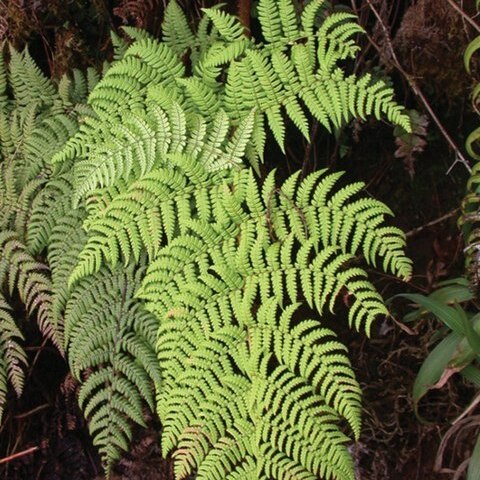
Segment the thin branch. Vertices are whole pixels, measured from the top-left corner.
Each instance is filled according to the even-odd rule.
[[[459,13],[463,18],[468,23],[478,32],[480,33],[480,26],[455,2],[452,0],[447,0],[447,1],[457,13]]]
[[[392,44],[389,32],[380,15],[370,0],[366,0],[366,2],[377,19],[384,33],[386,42],[390,52],[393,64],[398,71],[405,77],[415,95],[419,98],[444,137],[456,154],[456,159],[447,172],[447,175],[457,163],[462,163],[469,172],[471,172],[471,167],[469,162],[464,156],[439,119],[421,90],[417,84],[413,76],[404,70],[396,54]],[[368,36],[369,39],[377,50],[380,51],[378,45]]]
[[[413,229],[406,233],[406,237],[412,237],[420,233],[425,229],[433,226],[443,222],[444,221],[454,216],[460,212],[460,208],[457,208],[453,210],[442,216],[427,223],[423,225]]]
[[[0,464],[8,463],[9,462],[16,459],[32,453],[40,449],[39,448],[38,446],[35,446],[22,451],[11,455],[0,459]]]
[[[26,412],[19,414],[15,415],[13,418],[17,420],[20,419],[27,418],[27,417],[35,414],[45,409],[50,407],[50,404],[46,403],[45,403],[30,410]]]
[[[478,393],[474,398],[471,403],[464,411],[461,415],[452,422],[452,426],[456,424],[471,413],[478,405],[480,402],[480,393]]]

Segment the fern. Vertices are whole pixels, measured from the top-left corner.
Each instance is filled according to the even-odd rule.
[[[308,125],[306,113],[310,114],[329,130],[340,127],[354,118],[373,114],[379,119],[382,113],[391,121],[409,130],[409,121],[402,109],[393,100],[393,90],[382,81],[373,79],[369,74],[359,78],[354,75],[346,76],[343,70],[338,67],[338,62],[354,56],[358,49],[351,37],[363,31],[356,23],[352,22],[354,16],[344,13],[334,13],[327,17],[316,32],[313,27],[315,17],[324,2],[318,1],[310,3],[299,19],[292,2],[287,0],[278,2],[264,0],[259,2],[258,11],[263,35],[267,41],[267,45],[257,47],[251,42],[232,51],[230,59],[215,44],[202,62],[207,65],[227,64],[225,89],[220,89],[221,105],[233,119],[239,119],[254,107],[266,117],[269,125],[279,144],[283,149],[285,125],[282,112],[283,108],[287,115],[308,139]],[[232,45],[239,41],[241,26],[232,16],[206,11],[224,37]],[[195,93],[187,90],[187,96],[196,104]],[[264,153],[257,148],[259,156]],[[221,17],[222,25],[218,24]]]
[[[39,196],[32,215],[31,242],[40,250],[44,242],[48,245],[48,261],[52,271],[52,304],[50,309],[55,319],[62,319],[65,326],[64,348],[67,352],[72,373],[80,382],[79,402],[89,422],[89,429],[104,461],[105,467],[108,472],[113,463],[127,447],[132,434],[130,420],[143,424],[143,401],[153,409],[153,382],[160,382],[159,366],[155,359],[154,344],[157,328],[157,319],[144,311],[139,303],[134,301],[133,294],[139,285],[143,270],[130,264],[127,268],[120,266],[113,271],[105,267],[76,283],[75,288],[68,288],[68,280],[76,266],[87,239],[83,226],[87,213],[86,207],[70,208],[73,188],[71,175],[60,173],[52,179]]]
[[[42,334],[52,342],[63,354],[63,318],[53,314],[54,296],[50,268],[45,261],[36,257],[47,245],[46,238],[36,243],[30,241],[29,232],[36,229],[30,222],[32,211],[48,180],[50,173],[49,161],[64,145],[67,139],[77,131],[80,107],[76,102],[81,101],[85,102],[89,87],[94,85],[96,78],[92,72],[86,77],[78,71],[74,73],[73,79],[63,78],[58,88],[46,78],[35,64],[27,51],[20,53],[10,47],[8,65],[2,59],[0,66],[0,280],[0,315],[1,319],[0,340],[0,420],[2,415],[7,396],[7,382],[11,385],[18,396],[22,393],[24,380],[23,370],[28,360],[21,346],[23,336],[9,303],[14,295],[25,305],[28,317],[35,320]],[[43,222],[39,219],[36,228]]]
[[[29,316],[35,311],[40,331],[55,344],[59,350],[63,351],[62,326],[53,321],[50,310],[51,302],[51,285],[47,266],[35,260],[29,253],[26,248],[18,239],[15,232],[5,231],[0,233],[0,283],[8,286],[9,293],[11,296],[16,288],[21,300],[26,305]]]
[[[231,182],[219,186],[222,195],[213,194],[219,216],[214,223],[193,219],[189,231],[163,247],[150,267],[138,294],[160,321],[157,350],[164,377],[156,406],[164,426],[162,443],[164,456],[171,452],[176,460],[176,478],[184,478],[198,469],[199,478],[222,478],[211,458],[226,466],[223,475],[234,474],[236,466],[248,463],[255,466],[256,478],[280,478],[284,476],[353,478],[352,466],[345,445],[347,438],[340,434],[336,425],[340,418],[346,418],[356,436],[360,429],[360,390],[338,342],[318,340],[332,335],[317,321],[302,320],[298,325],[291,319],[295,303],[302,299],[322,316],[327,307],[332,312],[338,295],[345,290],[353,298],[349,313],[350,326],[368,331],[375,317],[387,313],[383,301],[368,280],[364,270],[351,265],[360,244],[371,263],[378,256],[384,257],[384,267],[400,275],[409,276],[410,264],[401,251],[405,240],[399,230],[380,228],[387,209],[378,202],[351,199],[360,186],[348,187],[333,194],[338,176],[319,172],[299,183],[297,174],[276,191],[272,175],[259,191],[251,171],[243,170]],[[248,426],[248,437],[238,437],[236,433],[237,423]],[[318,363],[313,363],[314,351],[323,352]],[[226,444],[234,449],[223,453]]]
[[[261,0],[258,7],[262,33],[267,42],[261,45],[245,36],[243,27],[236,18],[216,8],[204,10],[205,14],[194,34],[185,16],[174,1],[170,1],[165,13],[163,42],[132,32],[137,40],[120,55],[121,59],[111,67],[90,97],[90,103],[101,121],[84,127],[84,131],[70,142],[70,147],[54,158],[57,163],[74,158],[86,159],[94,145],[105,140],[98,134],[102,129],[109,130],[125,112],[140,114],[145,111],[146,98],[164,101],[169,98],[177,102],[188,112],[198,112],[209,126],[223,109],[235,126],[256,109],[255,127],[251,146],[247,149],[249,159],[256,168],[258,159],[264,154],[265,119],[282,149],[285,132],[285,114],[305,137],[309,138],[309,118],[314,118],[330,131],[341,128],[354,118],[365,118],[369,115],[382,116],[410,131],[409,117],[393,99],[393,91],[386,83],[367,74],[361,77],[346,74],[338,63],[355,55],[358,48],[352,38],[362,31],[351,15],[343,12],[334,13],[325,18],[318,29],[314,28],[317,14],[323,11],[323,1],[319,0],[309,3],[300,15],[296,12],[291,1]],[[183,62],[189,45],[192,74],[188,75]]]
[[[334,340],[334,333],[323,328],[315,321],[304,320],[301,326],[291,329],[292,315],[296,306],[289,306],[278,316],[276,300],[263,302],[255,318],[248,314],[249,308],[234,300],[223,304],[223,310],[231,308],[239,325],[217,324],[214,332],[206,332],[188,315],[175,314],[160,329],[162,339],[158,344],[159,357],[168,367],[160,400],[159,412],[164,424],[163,443],[164,455],[173,446],[179,447],[174,456],[176,478],[184,478],[196,469],[198,478],[234,478],[239,466],[249,465],[254,478],[283,478],[291,474],[301,478],[315,478],[319,475],[338,478],[351,478],[352,462],[345,445],[349,438],[337,432],[338,410],[347,405],[352,413],[359,405],[359,387],[354,379],[342,345]],[[192,315],[202,314],[200,310],[193,310]],[[174,339],[169,337],[172,332],[178,332]]]
[[[9,76],[0,68],[0,113],[2,213],[0,239],[0,283],[12,293],[15,289],[42,329],[68,357],[71,370],[80,383],[79,402],[108,473],[132,437],[131,422],[144,425],[144,406],[157,410],[162,422],[162,453],[174,457],[176,479],[196,474],[198,479],[353,478],[353,464],[347,448],[350,439],[340,426],[346,422],[356,439],[361,428],[361,392],[343,346],[323,324],[344,294],[349,298],[348,325],[368,334],[376,317],[387,313],[383,300],[369,280],[364,263],[407,279],[411,273],[411,261],[404,255],[405,239],[401,231],[384,223],[391,212],[383,203],[361,195],[363,183],[341,184],[341,174],[320,170],[302,179],[298,171],[280,184],[273,171],[260,180],[245,162],[247,156],[257,170],[270,132],[282,148],[288,119],[308,138],[312,118],[332,132],[355,118],[375,114],[409,130],[408,119],[385,83],[369,75],[347,75],[338,63],[354,56],[358,48],[352,38],[362,31],[350,14],[338,12],[325,17],[324,1],[310,1],[302,10],[287,0],[259,0],[258,11],[263,42],[247,37],[237,18],[217,8],[205,9],[203,18],[193,27],[173,0],[166,9],[161,41],[140,30],[125,27],[131,43],[114,34],[115,59],[101,80],[93,71],[85,76],[76,71],[56,87],[42,76],[27,54],[12,54]],[[7,381],[21,391],[23,355],[20,345],[4,354],[0,349],[0,408],[4,401]],[[22,335],[12,327],[9,338],[18,346]],[[7,307],[0,303],[0,313],[12,324]]]
[[[2,420],[3,413],[7,398],[7,384],[9,383],[13,388],[17,396],[21,395],[23,391],[25,377],[24,371],[27,361],[26,355],[20,343],[23,338],[23,336],[11,314],[11,309],[3,296],[0,296],[0,322],[1,326],[0,345],[0,423]]]
[[[183,12],[176,2],[169,2],[167,8],[165,9],[163,35],[162,38],[166,45],[168,45],[179,57],[183,56],[186,51],[194,45],[195,41],[195,37]]]
[[[152,381],[160,382],[159,369],[152,346],[157,330],[156,318],[142,310],[141,306],[133,301],[133,294],[138,285],[141,269],[134,273],[131,267],[111,272],[107,268],[79,284],[67,302],[65,317],[66,339],[72,373],[82,382],[79,394],[79,403],[89,421],[89,430],[106,463],[107,473],[113,461],[118,458],[120,450],[126,450],[132,435],[127,417],[144,426],[142,400],[153,409],[153,396]]]
[[[60,295],[66,299],[67,326],[80,324],[78,320],[69,321],[72,297],[84,300],[96,311],[107,302],[107,292],[84,294],[84,284],[92,289],[133,264],[150,263],[136,298],[144,301],[160,325],[157,337],[159,377],[154,377],[157,389],[157,410],[163,423],[163,453],[175,456],[176,478],[183,478],[195,472],[200,478],[282,478],[286,476],[352,478],[352,463],[345,445],[350,440],[339,431],[339,422],[344,418],[358,437],[360,429],[360,390],[342,347],[318,320],[293,320],[293,313],[302,302],[322,317],[334,309],[338,296],[347,291],[352,303],[347,317],[352,327],[368,333],[376,316],[386,314],[385,304],[357,263],[359,253],[374,267],[381,260],[382,269],[407,278],[412,266],[403,253],[404,234],[383,222],[392,213],[382,203],[358,196],[362,183],[339,188],[339,175],[320,171],[301,181],[296,173],[279,188],[273,173],[259,184],[251,169],[242,168],[242,158],[252,148],[261,156],[266,139],[265,118],[281,144],[285,129],[283,110],[307,137],[310,114],[329,128],[338,128],[353,117],[383,113],[408,129],[400,107],[392,101],[392,91],[369,77],[346,77],[336,63],[353,55],[357,49],[350,39],[360,29],[341,13],[325,19],[318,34],[313,26],[320,1],[299,15],[288,2],[259,4],[266,9],[259,17],[269,44],[260,46],[243,36],[243,28],[236,19],[216,9],[207,11],[195,34],[173,2],[167,11],[164,42],[142,37],[125,50],[89,98],[94,114],[88,116],[80,132],[53,158],[61,173],[73,164],[72,191],[77,209],[85,210],[70,228],[77,228],[82,219],[87,234],[83,246],[79,240],[58,282],[65,284],[65,272],[72,292]],[[125,386],[133,401],[126,411],[104,402],[105,383],[97,395],[101,400],[98,408],[84,404],[87,417],[98,409],[102,422],[90,418],[95,442],[99,444],[108,469],[130,437],[126,417],[142,423],[141,400],[151,402],[137,384]],[[72,365],[78,376],[90,360],[103,380],[104,371],[116,368],[106,349],[89,338],[84,330],[71,330],[78,340],[67,338],[67,348],[73,360],[81,358],[80,366]],[[181,59],[190,43],[193,74],[187,78]],[[170,21],[182,19],[178,38]],[[118,298],[118,288],[112,286],[109,303]],[[261,16],[273,19],[269,28]],[[65,307],[65,300],[59,300],[59,312]],[[113,335],[113,326],[101,328]]]

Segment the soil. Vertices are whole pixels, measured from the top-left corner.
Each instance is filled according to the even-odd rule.
[[[431,346],[431,335],[438,327],[434,320],[426,318],[405,326],[401,320],[409,306],[394,302],[393,318],[379,321],[371,339],[351,332],[344,326],[335,326],[342,340],[347,346],[364,394],[364,424],[360,440],[351,446],[359,480],[417,480],[450,479],[471,452],[475,430],[451,438],[441,457],[436,458],[442,438],[475,395],[475,390],[455,375],[443,389],[430,392],[419,405],[423,422],[415,416],[411,391],[416,375]],[[411,282],[406,284],[385,276],[374,276],[374,280],[386,298],[403,291],[428,292],[441,280],[459,275],[463,270],[462,241],[456,222],[467,174],[461,163],[449,170],[456,157],[429,116],[424,145],[407,159],[394,157],[397,149],[391,128],[378,123],[356,124],[335,141],[319,132],[311,149],[300,142],[297,151],[289,151],[281,169],[286,171],[304,166],[304,160],[313,159],[304,172],[323,165],[348,171],[348,179],[364,181],[370,194],[391,206],[395,214],[394,223],[408,232],[408,252],[414,261],[415,271]],[[77,383],[69,376],[67,363],[52,346],[44,343],[34,327],[26,325],[31,367],[23,398],[11,401],[0,430],[0,460],[16,452],[31,452],[0,465],[0,478],[11,480],[88,480],[104,478],[101,464],[76,401]],[[476,117],[469,112],[468,93],[472,83],[463,71],[462,52],[472,35],[458,14],[436,0],[403,1],[373,1],[395,34],[393,45],[403,66],[416,77],[443,125],[458,145],[463,145],[465,137],[475,126]],[[158,0],[69,2],[68,11],[57,6],[63,2],[27,1],[0,2],[0,39],[7,38],[19,46],[29,42],[34,45],[33,54],[45,69],[57,77],[72,66],[97,65],[111,54],[107,36],[108,29],[126,22],[158,32],[163,2]],[[171,460],[161,460],[158,435],[158,420],[148,416],[148,428],[135,430],[131,450],[120,459],[112,473],[112,479],[173,480]],[[415,98],[402,75],[392,67],[383,32],[370,12],[366,1],[356,1],[360,19],[380,47],[380,52],[369,47],[357,68],[379,64],[390,71],[400,101],[424,114],[424,105]],[[192,19],[206,2],[197,1],[188,3],[188,12]],[[96,11],[97,27],[93,28],[87,12]],[[33,11],[35,22],[29,24],[26,19]],[[465,1],[467,13],[472,5]]]

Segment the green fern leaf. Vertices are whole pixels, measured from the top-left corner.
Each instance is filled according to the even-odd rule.
[[[154,356],[153,345],[156,329],[156,320],[143,310],[140,304],[133,301],[132,296],[139,282],[140,271],[134,272],[129,268],[115,271],[104,270],[80,283],[72,294],[66,306],[65,323],[65,338],[72,371],[80,381],[88,370],[81,386],[79,396],[79,403],[89,421],[89,429],[100,452],[108,472],[121,451],[127,449],[131,434],[130,419],[144,425],[142,401],[153,407],[152,381],[160,385],[161,377]],[[98,306],[92,309],[93,304]]]
[[[8,384],[12,386],[17,396],[21,395],[23,391],[25,376],[24,370],[27,364],[27,357],[20,343],[24,338],[15,321],[11,314],[11,309],[2,295],[0,295],[0,322],[1,326],[0,347],[0,425],[1,423],[4,410],[7,398]]]
[[[273,0],[264,0],[258,3],[258,16],[262,29],[262,33],[265,39],[270,43],[274,44],[282,39],[282,22],[278,8],[277,2]]]
[[[175,0],[171,0],[168,4],[165,10],[162,26],[163,41],[180,57],[184,54],[187,49],[192,48],[195,42],[195,38],[184,13]]]
[[[240,39],[244,36],[244,28],[238,19],[231,15],[216,9],[203,8],[202,10],[205,14],[212,22],[217,29],[221,37],[222,37],[228,42],[234,42]]]

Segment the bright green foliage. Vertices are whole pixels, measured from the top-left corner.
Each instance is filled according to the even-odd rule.
[[[296,326],[294,321],[295,305],[288,305],[282,310],[278,308],[276,299],[266,299],[255,316],[251,312],[251,306],[243,302],[240,296],[225,297],[209,302],[187,289],[193,295],[189,304],[193,306],[188,313],[173,312],[162,324],[159,334],[158,352],[166,373],[159,397],[159,414],[164,426],[162,444],[164,454],[174,450],[176,478],[185,478],[197,469],[197,478],[208,479],[234,478],[246,467],[251,473],[247,478],[284,478],[293,475],[297,478],[352,478],[352,461],[344,444],[350,440],[338,430],[338,418],[345,415],[353,420],[356,432],[360,403],[360,388],[355,380],[343,345],[336,340],[333,332],[321,327],[317,320],[304,320]]]
[[[253,108],[257,109],[255,148],[259,155],[263,155],[264,117],[279,144],[283,149],[285,130],[284,112],[308,140],[308,113],[329,130],[342,127],[352,119],[372,114],[379,118],[382,113],[391,121],[409,129],[409,122],[402,109],[393,101],[393,90],[382,81],[373,79],[369,74],[358,78],[354,75],[346,76],[344,70],[337,65],[339,61],[354,57],[358,49],[352,38],[363,30],[352,20],[355,16],[345,13],[334,13],[323,19],[319,29],[315,28],[317,16],[322,10],[323,0],[312,1],[299,16],[291,1],[262,0],[258,6],[259,20],[266,43],[257,45],[254,41],[248,41],[242,34],[243,28],[234,17],[214,10],[205,10],[218,30],[220,38],[212,45],[196,65],[195,75],[200,79],[180,83],[186,86],[185,95],[203,114],[213,112],[218,106],[225,109],[231,118],[239,120]],[[217,79],[220,66],[225,72],[227,79],[224,86],[205,79]]]
[[[152,129],[146,141],[143,132],[136,136],[133,130],[124,141],[125,147],[119,140],[117,145],[123,156],[128,154],[132,138],[137,146],[135,159],[138,163],[150,166],[144,169],[149,173],[134,175],[140,179],[129,183],[120,185],[115,190],[115,196],[108,196],[89,209],[88,227],[89,237],[87,245],[80,255],[80,260],[70,279],[72,283],[82,276],[93,273],[100,268],[102,255],[115,267],[121,255],[127,263],[132,255],[137,262],[143,249],[147,251],[149,259],[153,259],[161,245],[183,232],[191,216],[192,205],[196,205],[200,217],[205,216],[208,221],[208,213],[215,205],[215,197],[210,189],[229,173],[226,167],[239,166],[251,129],[253,117],[247,117],[231,138],[227,138],[228,120],[221,111],[208,134],[205,123],[199,117],[191,130],[187,132],[184,112],[174,103],[172,109],[175,115],[165,113],[158,105],[148,104],[146,116],[151,119],[160,119]],[[121,155],[111,156],[113,162],[121,161]]]
[[[255,109],[254,132],[246,154],[255,167],[258,159],[263,157],[266,136],[265,119],[282,149],[285,133],[285,115],[309,139],[309,117],[313,117],[330,131],[345,125],[354,118],[364,118],[368,115],[382,116],[409,131],[409,118],[393,98],[393,89],[369,73],[360,77],[349,75],[338,65],[341,61],[354,57],[358,49],[352,37],[362,32],[353,15],[341,11],[324,17],[323,0],[312,1],[299,16],[290,1],[261,0],[258,7],[259,18],[266,43],[257,43],[245,36],[243,27],[236,18],[216,8],[206,9],[195,33],[189,26],[186,18],[174,0],[170,2],[165,14],[163,42],[129,29],[136,40],[129,48],[119,43],[119,61],[112,66],[90,97],[90,104],[100,118],[82,126],[82,133],[71,141],[68,148],[55,159],[60,162],[68,158],[86,159],[89,168],[82,169],[82,174],[94,173],[89,187],[108,185],[104,176],[111,182],[121,174],[108,165],[107,154],[100,152],[103,161],[94,169],[94,163],[98,161],[95,145],[99,142],[114,146],[115,139],[105,138],[111,130],[117,136],[119,117],[125,112],[143,114],[146,97],[155,98],[161,105],[166,98],[175,100],[188,112],[198,112],[208,125],[214,121],[219,111],[224,110],[235,126]],[[192,73],[188,73],[184,65],[185,55],[189,55]],[[316,27],[319,16],[323,21]]]
[[[148,270],[139,295],[160,320],[157,348],[164,378],[158,397],[158,411],[164,427],[162,443],[164,454],[171,452],[176,460],[176,478],[184,478],[197,469],[200,478],[235,478],[236,469],[248,465],[254,478],[280,478],[294,474],[302,478],[353,478],[351,461],[345,446],[347,439],[336,426],[340,418],[346,418],[356,436],[360,430],[360,389],[342,347],[317,320],[292,319],[296,301],[303,300],[321,315],[327,307],[331,312],[341,291],[351,294],[349,321],[352,327],[368,330],[374,318],[387,312],[382,300],[368,280],[364,270],[351,264],[360,245],[368,259],[383,258],[385,267],[400,275],[409,275],[410,263],[402,253],[404,238],[399,230],[379,228],[388,209],[378,201],[352,198],[362,185],[355,185],[341,189],[336,188],[337,175],[319,171],[301,182],[296,174],[277,189],[272,174],[260,190],[251,170],[242,170],[219,186],[211,221],[193,220],[189,231],[178,237],[161,250]]]
[[[279,184],[273,171],[261,180],[245,162],[247,157],[256,168],[268,135],[264,120],[282,148],[286,123],[291,121],[307,138],[312,117],[329,130],[338,129],[354,118],[374,114],[409,129],[408,119],[383,80],[347,75],[338,63],[354,56],[358,48],[351,38],[362,30],[346,12],[326,16],[322,1],[312,1],[299,13],[290,0],[259,0],[258,13],[264,43],[246,36],[237,19],[218,8],[208,9],[194,30],[175,1],[168,4],[161,41],[139,30],[127,28],[132,44],[114,35],[116,59],[93,89],[97,77],[74,75],[75,92],[65,80],[53,92],[60,104],[70,97],[69,112],[82,111],[82,121],[68,129],[70,116],[61,108],[42,123],[53,130],[64,124],[67,134],[35,140],[42,165],[23,169],[23,178],[37,182],[21,197],[29,211],[18,221],[11,212],[3,241],[11,265],[19,265],[16,280],[4,273],[5,278],[23,287],[22,278],[36,279],[42,302],[33,293],[23,296],[28,307],[45,313],[80,385],[79,401],[108,472],[131,438],[131,420],[142,425],[144,405],[157,409],[162,423],[162,450],[173,456],[178,480],[196,473],[198,479],[355,478],[347,445],[349,439],[339,426],[346,423],[357,439],[361,428],[361,392],[343,346],[322,322],[343,300],[351,306],[345,315],[351,327],[368,333],[376,317],[387,313],[383,300],[368,279],[364,263],[407,279],[412,265],[404,253],[404,233],[384,223],[391,212],[383,203],[361,195],[363,183],[341,184],[341,174],[320,170],[303,179],[298,172]],[[4,143],[11,154],[36,115],[34,109],[15,120],[16,130]],[[33,258],[45,252],[49,276],[41,275],[41,263]],[[91,89],[87,105],[74,106]],[[23,92],[19,80],[13,89]],[[0,90],[0,106],[6,101]]]
[[[191,231],[185,232],[163,249],[148,270],[141,296],[154,304],[158,302],[166,307],[175,303],[175,298],[156,294],[156,283],[167,289],[173,272],[169,270],[172,254],[171,249],[182,251],[182,267],[187,271],[178,284],[183,290],[190,275],[195,280],[201,280],[200,276],[190,272],[203,272],[204,268],[211,268],[221,279],[225,275],[234,277],[236,267],[241,278],[245,277],[245,296],[254,298],[259,287],[261,298],[268,297],[273,291],[280,306],[287,297],[292,302],[303,296],[311,308],[315,307],[321,314],[326,304],[332,310],[335,299],[342,288],[346,288],[355,298],[349,312],[349,320],[352,327],[368,329],[375,316],[386,312],[381,299],[368,282],[364,271],[357,267],[349,266],[360,249],[367,261],[374,264],[378,257],[383,258],[383,268],[406,278],[410,273],[410,262],[403,254],[404,238],[401,231],[392,227],[384,228],[380,227],[389,211],[380,201],[353,197],[364,185],[354,184],[337,191],[336,185],[339,175],[319,171],[300,182],[298,173],[294,175],[280,187],[276,187],[273,173],[268,177],[260,190],[252,170],[244,169],[210,188],[211,204],[205,206],[211,217],[195,219],[188,223]],[[187,261],[186,252],[182,250],[190,242],[193,266]],[[214,248],[217,243],[219,251]]]
[[[300,448],[308,439],[308,424],[288,436],[299,440],[290,446],[298,453],[288,462],[274,460],[280,452],[288,457],[293,453],[280,443],[268,446],[241,445],[230,463],[221,462],[233,476],[238,465],[247,465],[260,478],[283,471],[350,478],[351,462],[344,446],[346,439],[334,425],[343,416],[357,436],[360,428],[360,392],[346,358],[338,353],[338,342],[319,342],[326,334],[320,323],[305,322],[289,333],[290,317],[283,322],[283,334],[275,333],[284,308],[301,300],[320,313],[332,309],[339,294],[344,291],[351,295],[350,326],[368,331],[375,316],[387,313],[381,298],[370,283],[364,270],[352,265],[360,252],[371,265],[381,257],[384,269],[408,278],[411,263],[403,254],[404,236],[398,229],[383,226],[384,218],[391,211],[380,202],[357,196],[364,186],[360,183],[338,188],[339,175],[319,171],[300,181],[298,173],[277,187],[273,173],[260,186],[251,168],[211,169],[211,162],[236,146],[239,159],[251,133],[248,123],[231,133],[225,116],[210,134],[199,122],[186,121],[187,114],[174,102],[175,117],[149,101],[145,108],[168,121],[152,123],[149,138],[161,138],[177,129],[175,147],[170,153],[156,140],[156,148],[146,148],[142,131],[132,132],[127,141],[135,141],[142,152],[141,163],[152,167],[119,179],[111,186],[91,192],[85,223],[89,238],[68,281],[75,288],[104,268],[105,260],[117,269],[119,261],[137,263],[145,252],[152,262],[138,294],[160,321],[157,346],[163,381],[158,383],[158,410],[165,427],[164,452],[181,450],[177,464],[178,479],[194,470],[211,479],[212,459],[222,454],[197,436],[190,438],[207,411],[217,404],[209,437],[214,434],[221,448],[236,441],[239,425],[255,438],[281,428],[272,408],[279,400],[262,405],[274,417],[262,427],[246,414],[252,392],[263,391],[256,379],[262,373],[275,392],[286,378],[292,378],[292,390],[283,393],[288,406],[305,398],[306,392],[294,379],[300,375],[315,395],[304,402],[328,416],[323,426],[323,415],[312,427],[316,433],[315,442],[325,445],[325,451],[303,458],[311,448]],[[266,317],[271,317],[271,338],[285,344],[278,362],[289,358],[290,372],[278,370],[279,379],[265,368],[269,361],[266,339],[253,353],[245,342],[252,337],[248,325],[257,323],[262,333]],[[315,364],[300,337],[293,353],[288,351],[297,331],[313,328],[311,350],[331,353],[332,369],[327,369],[330,362]],[[190,379],[205,376],[212,379],[231,378],[232,384],[214,383],[220,398],[204,397],[214,384],[201,384],[196,391]],[[217,148],[212,150],[204,138],[220,138]],[[105,447],[103,451],[109,464],[117,455]],[[236,416],[229,410],[232,397],[242,403],[235,407]],[[186,384],[177,385],[180,370],[187,375]],[[305,366],[302,374],[292,366],[295,362]],[[257,320],[256,306],[267,313]],[[202,372],[192,358],[201,357]],[[221,336],[222,350],[214,341],[217,335]],[[107,434],[101,429],[100,444]],[[218,352],[220,367],[213,361]],[[184,445],[194,441],[191,451]],[[138,412],[129,416],[138,421]],[[199,410],[194,410],[194,401],[199,403]],[[180,435],[185,430],[190,441]],[[185,405],[192,409],[188,416]]]

